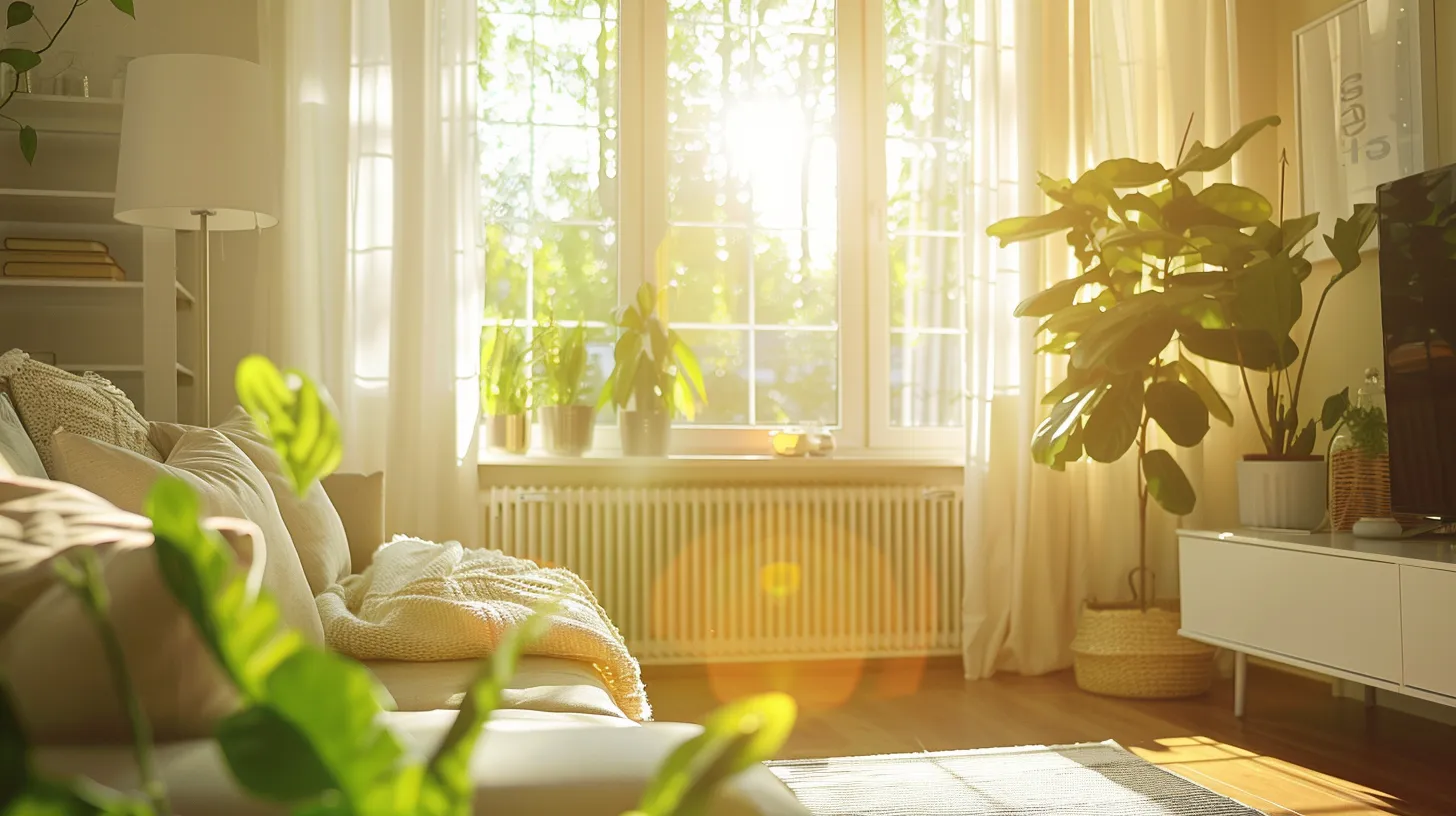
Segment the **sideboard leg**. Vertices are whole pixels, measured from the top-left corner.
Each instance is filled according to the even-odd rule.
[[[1234,659],[1234,713],[1236,717],[1243,718],[1245,711],[1245,706],[1247,682],[1247,654],[1240,652],[1235,652]]]
[[[1364,692],[1364,704],[1367,709],[1376,707],[1377,703],[1377,691],[1376,687],[1369,685],[1365,685],[1363,690]]]

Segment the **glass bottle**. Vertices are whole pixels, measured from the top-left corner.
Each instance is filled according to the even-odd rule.
[[[57,74],[55,78],[55,92],[61,95],[77,97],[90,97],[89,77],[78,63],[76,55],[72,53],[64,56],[68,59],[67,67]]]
[[[1385,392],[1379,371],[1369,367],[1329,446],[1331,525],[1334,530],[1349,530],[1360,518],[1384,518],[1390,516],[1390,505],[1385,410]]]

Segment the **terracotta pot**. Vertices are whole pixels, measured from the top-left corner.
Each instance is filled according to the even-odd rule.
[[[492,415],[486,416],[487,446],[492,450],[519,455],[528,452],[530,441],[530,426],[528,414]]]
[[[582,405],[544,406],[539,411],[544,448],[549,454],[562,456],[581,456],[592,447],[596,411],[590,406]]]
[[[1277,459],[1262,455],[1248,455],[1237,466],[1240,521],[1243,526],[1307,531],[1317,529],[1324,521],[1327,509],[1327,472],[1324,458],[1319,456]]]
[[[619,419],[623,454],[627,456],[666,456],[668,451],[671,427],[671,416],[667,412],[626,410],[619,413]]]

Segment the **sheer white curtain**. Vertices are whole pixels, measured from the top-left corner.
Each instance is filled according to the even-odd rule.
[[[258,317],[260,346],[281,363],[311,372],[326,385],[337,403],[345,433],[345,470],[386,472],[386,517],[390,531],[478,544],[479,513],[476,457],[483,280],[478,224],[475,124],[475,3],[469,0],[266,0],[260,6],[263,53],[276,89],[280,116],[284,200],[282,226],[268,242],[261,270],[264,306]]]
[[[1232,132],[1231,112],[1237,108],[1232,67],[1233,0],[1017,0],[1015,24],[1002,47],[1015,52],[994,93],[980,96],[987,120],[1001,123],[981,131],[993,143],[980,174],[994,181],[977,214],[969,325],[977,326],[966,475],[966,538],[963,658],[967,677],[986,677],[999,670],[1042,673],[1067,666],[1077,616],[1083,600],[1127,598],[1123,577],[1137,560],[1136,465],[1131,456],[1114,465],[1075,463],[1061,473],[1033,464],[1027,451],[1032,431],[1042,415],[1040,399],[1058,379],[1060,359],[1037,356],[1033,320],[998,331],[1015,300],[1072,274],[1076,267],[1061,237],[1000,250],[984,234],[984,226],[1004,217],[1042,212],[1048,203],[1034,183],[1038,173],[1073,178],[1106,158],[1130,156],[1173,164],[1191,112],[1196,114],[1190,138],[1218,144]],[[1182,524],[1215,523],[1230,513],[1236,445],[1232,430],[1216,424],[1200,450],[1177,453],[1200,495],[1198,510]],[[1161,597],[1177,595],[1175,519],[1150,509],[1150,561]],[[1237,394],[1234,373],[1224,368],[1209,372],[1233,405]]]

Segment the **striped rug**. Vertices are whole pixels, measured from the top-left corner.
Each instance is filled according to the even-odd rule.
[[[817,816],[1263,816],[1258,812],[1138,758],[1112,741],[1064,746],[1033,746],[962,751],[768,762],[770,769],[793,790],[800,801]]]

